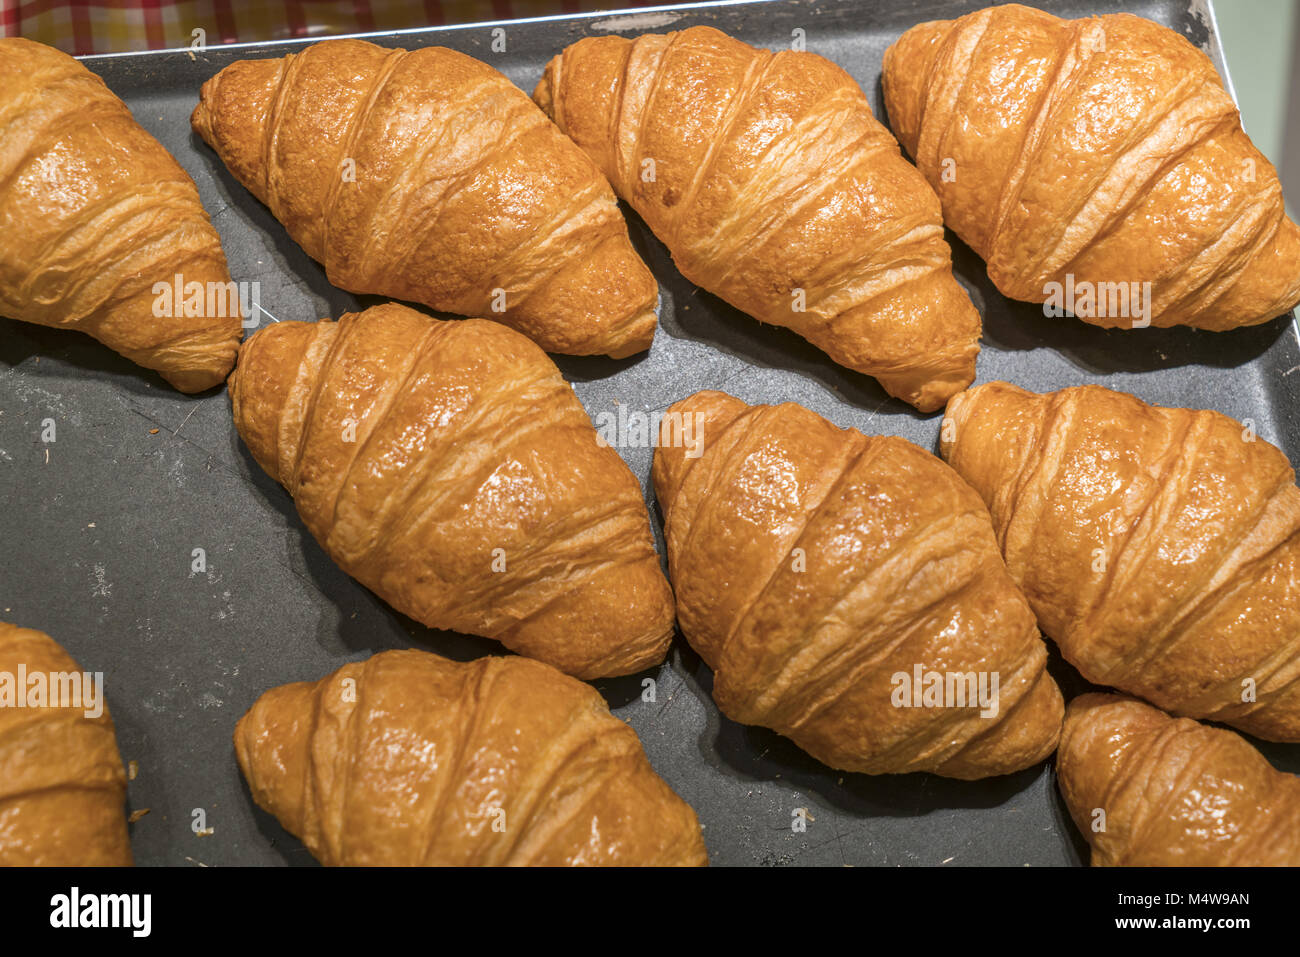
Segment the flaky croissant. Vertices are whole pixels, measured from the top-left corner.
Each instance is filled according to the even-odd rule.
[[[1126,13],[1070,21],[1013,3],[913,27],[885,52],[883,86],[890,124],[942,200],[945,223],[987,261],[990,278],[1005,296],[1031,302],[1053,302],[1089,322],[1111,327],[1188,325],[1215,331],[1259,323],[1284,313],[1300,300],[1300,228],[1286,217],[1278,175],[1242,130],[1237,110],[1208,57],[1176,32]]]
[[[56,642],[44,633],[0,622],[0,866],[104,866],[131,865],[132,857],[124,811],[126,779],[111,718],[103,702],[87,683],[93,681]]]
[[[922,177],[903,159],[892,136],[876,121],[861,90],[849,75],[825,58],[805,52],[757,50],[714,29],[702,26],[666,35],[584,37],[549,62],[533,98],[587,153],[668,248],[683,276],[761,321],[792,329],[844,366],[874,376],[889,393],[929,412],[973,380],[981,319],[953,277],[938,201]]]
[[[1044,633],[1056,640],[1066,658],[1090,681],[1122,689],[1177,714],[1221,721],[1271,740],[1300,741],[1300,493],[1286,457],[1248,428],[1216,412],[1150,406],[1132,396],[1093,386],[1070,388],[1042,396],[996,381],[951,399],[943,431],[942,454],[988,503],[1009,570],[1026,594]]]
[[[385,304],[334,322],[276,324],[247,340],[229,382],[235,425],[257,462],[289,491],[308,530],[340,567],[399,610],[429,626],[496,638],[513,650],[585,678],[633,673],[663,661],[674,630],[673,596],[659,565],[639,484],[615,450],[601,444],[583,407],[546,353],[519,333],[485,320],[436,320],[401,305]]]
[[[1074,820],[1091,845],[1093,866],[1300,866],[1300,778],[1275,770],[1256,749],[1232,732],[1206,726],[1185,718],[1175,719],[1143,703],[1116,695],[1088,694],[1070,701],[1057,758],[1058,785]]]
[[[715,673],[713,695],[720,709],[734,721],[773,728],[831,767],[870,773],[929,771],[966,780],[1011,772],[1039,762],[1055,748],[1063,712],[1060,692],[1045,668],[1046,652],[1029,608],[999,559],[987,512],[975,494],[938,459],[902,439],[842,430],[799,405],[751,406],[721,392],[701,392],[672,406],[665,417],[653,466],[654,485],[665,514],[669,564],[682,632]],[[948,697],[929,698],[937,674]]]
[[[625,356],[648,349],[656,326],[657,283],[634,251],[614,195],[594,165],[544,117],[527,96],[489,65],[443,47],[391,51],[360,40],[324,41],[282,58],[237,61],[204,83],[191,125],[216,151],[236,178],[267,206],[309,255],[324,264],[330,282],[344,289],[422,303],[435,309],[501,320],[552,352]]]
[[[256,803],[273,814],[325,865],[705,865],[707,857],[696,815],[650,767],[634,730],[612,715],[598,691],[543,664],[516,657],[487,657],[463,664],[419,651],[390,651],[345,666],[321,680],[284,685],[266,692],[237,724],[234,737],[237,757]]]
[[[231,369],[242,333],[240,296],[229,275],[219,239],[202,206],[193,181],[160,144],[136,123],[126,106],[96,76],[71,57],[45,45],[20,38],[0,39],[0,315],[41,325],[81,330],[139,365],[154,370],[182,392],[198,392],[220,383]]]

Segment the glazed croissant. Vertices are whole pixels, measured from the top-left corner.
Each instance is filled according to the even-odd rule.
[[[238,760],[256,803],[271,813],[325,865],[705,865],[707,857],[696,815],[651,768],[634,730],[613,716],[598,691],[543,664],[515,657],[487,657],[463,664],[419,651],[390,651],[345,666],[321,680],[284,685],[266,692],[237,724],[234,737]]]
[[[1175,719],[1139,701],[1114,695],[1087,694],[1070,702],[1056,762],[1060,788],[1074,821],[1091,844],[1094,866],[1300,866],[1300,778],[1274,770],[1260,753],[1233,732],[1209,727],[1185,718]]]
[[[126,793],[126,779],[111,718],[100,696],[103,687],[92,693],[87,676],[59,645],[44,633],[0,622],[0,866],[102,866],[131,865],[132,857],[123,807]]]
[[[988,503],[1009,570],[1026,594],[1042,628],[1088,680],[1139,695],[1169,712],[1226,722],[1267,740],[1300,741],[1300,495],[1286,456],[1242,425],[1215,412],[1149,406],[1134,397],[1092,385],[1039,395],[996,381],[953,398],[944,427],[943,455]]]
[[[1186,325],[1215,330],[1260,323],[1283,313],[1300,301],[1300,228],[1286,217],[1278,176],[1241,129],[1238,111],[1207,56],[1178,34],[1153,22],[1123,13],[1070,21],[1013,3],[982,10],[951,21],[925,22],[907,31],[885,54],[883,84],[890,125],[942,200],[945,222],[987,262],[990,278],[1005,296],[1031,302],[1051,302],[1098,326]]]
[[[1046,651],[1028,606],[999,560],[988,514],[976,495],[938,459],[902,439],[842,430],[799,405],[751,406],[721,392],[701,392],[672,406],[665,417],[653,466],[654,484],[666,518],[668,557],[682,632],[715,673],[713,695],[721,711],[737,722],[771,727],[832,768],[873,773],[925,771],[968,780],[1030,767],[1055,750],[1062,716],[1062,696],[1045,668]],[[943,693],[931,699],[937,674]]]
[[[235,177],[271,210],[308,254],[324,264],[330,282],[346,290],[418,302],[439,310],[493,318],[523,332],[549,352],[627,356],[649,348],[656,324],[657,283],[632,248],[615,196],[594,165],[542,115],[526,95],[490,66],[449,49],[391,50],[351,39],[324,41],[282,58],[236,61],[205,83],[191,125],[216,151]]]
[[[922,177],[903,159],[892,136],[873,117],[866,98],[850,76],[825,58],[804,52],[758,50],[707,26],[665,35],[583,38],[549,62],[533,98],[581,146],[669,249],[683,276],[763,322],[790,328],[848,368],[874,376],[889,393],[930,412],[973,380],[980,318],[953,275],[938,202]]]
[[[235,424],[257,462],[291,493],[305,525],[340,567],[400,611],[430,626],[496,638],[511,649],[585,678],[633,673],[663,661],[674,630],[673,596],[659,565],[639,484],[615,450],[599,442],[583,406],[549,358],[527,338],[496,323],[479,320],[436,320],[401,305],[385,304],[334,322],[276,324],[247,340],[229,384]]]
[[[182,392],[198,392],[220,384],[232,366],[242,333],[241,306],[237,287],[231,282],[219,238],[202,207],[193,181],[163,147],[137,124],[125,105],[75,59],[47,46],[20,37],[0,41],[0,315],[41,325],[81,330],[137,364],[154,370]]]

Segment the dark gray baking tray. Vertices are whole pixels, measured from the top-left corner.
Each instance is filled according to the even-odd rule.
[[[137,862],[158,865],[309,864],[310,854],[251,803],[229,741],[235,721],[265,688],[320,677],[343,663],[389,648],[420,647],[463,659],[501,650],[494,642],[428,630],[397,614],[338,570],[301,526],[288,495],[253,462],[235,435],[224,390],[189,399],[82,335],[3,320],[0,337],[0,618],[48,631],[89,670],[103,671],[123,755],[139,765],[128,795],[131,809],[150,811],[131,828]],[[1004,778],[966,784],[926,775],[875,778],[830,771],[775,734],[726,721],[711,703],[709,671],[680,639],[658,677],[657,702],[641,702],[641,676],[598,683],[618,715],[636,728],[656,769],[698,812],[714,864],[1045,865],[1081,863],[1087,855],[1056,792],[1050,763]],[[1004,378],[1038,391],[1096,381],[1162,404],[1215,408],[1243,420],[1300,462],[1299,350],[1293,316],[1223,335],[1181,330],[1105,331],[1074,321],[1045,319],[1038,307],[1006,301],[990,286],[981,261],[954,239],[956,269],[985,317],[979,381]],[[940,417],[919,415],[786,331],[762,327],[682,279],[650,232],[629,212],[630,231],[662,286],[661,327],[651,353],[626,361],[562,358],[559,362],[592,415],[620,404],[649,413],[701,388],[723,389],[751,402],[798,401],[843,426],[901,435],[933,450]],[[795,29],[805,30],[807,47],[841,64],[859,80],[883,117],[878,81],[883,50],[911,24],[976,9],[978,2],[880,2],[774,0],[423,30],[374,38],[387,46],[441,44],[484,58],[530,93],[547,59],[580,36],[712,24],[756,45],[787,46]],[[200,83],[237,58],[280,55],[301,45],[293,42],[87,59],[192,175],[221,235],[235,280],[260,280],[263,308],[278,320],[314,320],[378,301],[339,292],[188,127]],[[1042,3],[1067,17],[1126,9],[1172,26],[1222,62],[1211,9],[1198,0]],[[652,450],[624,448],[625,460],[647,485]],[[1277,765],[1300,771],[1300,747],[1264,746]],[[1069,696],[1083,686],[1074,671],[1057,660],[1053,667]],[[807,833],[791,831],[792,809],[810,809]],[[194,548],[206,549],[207,572],[190,573]],[[505,29],[506,53],[491,52],[492,27]],[[55,443],[40,442],[41,421],[57,423]],[[194,834],[195,809],[202,809],[210,835]]]

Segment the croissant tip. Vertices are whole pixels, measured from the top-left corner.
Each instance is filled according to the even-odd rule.
[[[551,119],[555,120],[554,110],[552,74],[557,69],[560,57],[558,54],[550,60],[544,70],[542,76],[533,91],[532,98],[538,107]]]
[[[225,384],[231,365],[227,364],[220,368],[211,368],[199,370],[159,371],[160,376],[177,390],[186,394],[199,394],[220,387]]]
[[[623,359],[646,352],[652,347],[657,323],[655,311],[645,313],[633,320],[632,326],[641,330],[624,340],[606,348],[604,354],[614,359]]]
[[[1071,699],[1066,706],[1065,719],[1068,722],[1077,720],[1088,712],[1127,700],[1135,700],[1119,694],[1106,692],[1088,692]]]

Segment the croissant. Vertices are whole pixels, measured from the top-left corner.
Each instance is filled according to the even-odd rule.
[[[485,63],[448,49],[388,50],[362,40],[328,40],[282,58],[235,61],[205,83],[191,119],[193,129],[213,148],[235,177],[272,211],[304,251],[324,265],[330,282],[349,291],[412,301],[452,313],[489,316],[526,334],[548,351],[624,357],[649,348],[656,324],[657,283],[634,251],[614,195],[596,168],[509,80]]]
[[[980,330],[980,317],[953,276],[938,201],[921,176],[902,158],[894,138],[876,121],[861,90],[849,75],[825,58],[805,52],[758,50],[707,26],[664,35],[584,37],[549,62],[533,98],[585,151],[668,248],[684,277],[763,322],[789,328],[828,354],[837,363],[875,377],[888,393],[930,412],[973,380]]]
[[[549,357],[524,336],[485,320],[436,320],[401,305],[385,304],[332,322],[280,322],[247,340],[229,382],[235,425],[256,461],[291,493],[306,527],[341,568],[400,611],[430,626],[495,638],[513,650],[586,678],[634,673],[663,661],[674,630],[674,600],[656,554],[639,483],[615,450],[599,442],[589,417]]]
[[[664,418],[653,466],[654,486],[664,511],[669,564],[682,632],[715,673],[713,695],[720,710],[736,722],[771,727],[832,768],[878,774],[924,770],[965,780],[1007,773],[1030,766],[1054,751],[1062,718],[1062,696],[1045,668],[1046,652],[1029,608],[999,560],[988,514],[976,495],[941,461],[902,439],[842,430],[800,405],[750,406],[721,392],[700,392],[672,406]]]
[[[1300,866],[1300,778],[1274,770],[1259,752],[1236,734],[1182,718],[1175,719],[1144,703],[1110,694],[1087,694],[1070,701],[1057,759],[1058,784],[1075,823],[1091,843],[1093,866]]]
[[[44,633],[0,622],[0,866],[102,866],[131,865],[132,856],[123,808],[126,794],[126,779],[111,718],[102,700],[102,680],[96,693],[89,685],[92,680],[57,643]]]
[[[254,799],[326,865],[705,865],[707,857],[696,815],[651,768],[634,730],[613,716],[598,691],[543,664],[516,657],[487,657],[463,664],[419,651],[390,651],[345,666],[321,680],[283,685],[266,692],[240,720],[234,734],[237,757]]]
[[[1187,325],[1215,331],[1259,323],[1286,312],[1300,301],[1300,228],[1286,217],[1278,176],[1241,129],[1238,111],[1208,58],[1176,32],[1128,13],[1069,20],[1013,3],[913,27],[886,51],[882,81],[891,127],[942,200],[945,223],[987,262],[989,277],[1003,294],[1108,327]]]
[[[21,37],[0,40],[0,315],[41,325],[80,330],[139,365],[154,370],[182,392],[198,392],[220,384],[232,366],[242,332],[240,296],[229,275],[219,239],[203,209],[193,181],[162,146],[136,123],[126,106],[98,78],[69,55]]]
[[[1220,413],[1149,406],[1134,397],[1092,385],[1039,395],[996,381],[953,398],[945,421],[942,454],[988,503],[1008,568],[1025,593],[1044,632],[1056,640],[1064,655],[1089,681],[1122,689],[1177,714],[1225,722],[1267,740],[1300,741],[1300,495],[1287,457],[1252,431]]]

